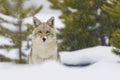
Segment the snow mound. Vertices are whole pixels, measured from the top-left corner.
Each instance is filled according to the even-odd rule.
[[[100,46],[96,46],[98,47],[94,47],[80,50],[69,52],[62,52],[60,53],[60,57],[61,63],[66,64],[64,65],[77,66],[82,66],[91,64],[101,61],[117,61],[117,59],[118,57],[112,53],[112,48],[110,47]]]

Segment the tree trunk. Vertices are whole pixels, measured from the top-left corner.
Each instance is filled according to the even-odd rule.
[[[19,29],[19,41],[18,39],[19,47],[18,45],[19,53],[19,60],[21,64],[22,60],[22,22],[20,18],[18,25]]]

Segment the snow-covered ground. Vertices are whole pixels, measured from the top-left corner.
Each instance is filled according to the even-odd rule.
[[[119,77],[120,72],[120,68],[119,57],[118,57],[111,52],[111,47],[107,47],[97,46],[98,47],[89,48],[72,52],[60,52],[60,55],[62,63],[56,62],[57,61],[50,61],[44,62],[40,64],[32,65],[26,64],[28,65],[16,65],[12,63],[0,63],[0,80],[120,80],[120,75]],[[61,63],[73,64],[82,64],[87,62],[88,63],[94,62],[95,63],[88,66],[80,66],[74,67],[76,66],[71,67],[63,65],[64,64]]]

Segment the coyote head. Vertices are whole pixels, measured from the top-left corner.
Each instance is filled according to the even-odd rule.
[[[48,42],[56,38],[56,35],[54,29],[55,31],[54,26],[54,17],[51,17],[51,18],[46,21],[48,22],[42,22],[38,19],[35,17],[33,17],[33,24],[34,22],[33,29],[33,34],[32,32],[33,36],[32,37],[37,39],[43,42]]]

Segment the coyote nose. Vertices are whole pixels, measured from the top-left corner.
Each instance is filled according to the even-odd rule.
[[[46,38],[42,38],[43,42],[47,41],[46,40]]]

